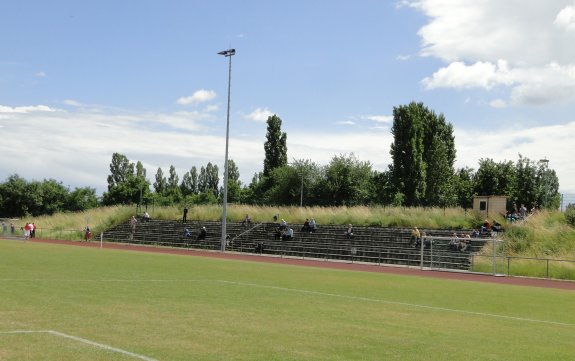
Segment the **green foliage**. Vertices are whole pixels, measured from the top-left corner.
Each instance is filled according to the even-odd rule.
[[[276,115],[268,117],[267,122],[266,142],[264,144],[265,155],[263,173],[265,177],[269,177],[273,169],[287,165],[287,137],[286,133],[281,131],[282,120]]]
[[[98,201],[95,195],[95,190],[90,188],[77,188],[71,192],[59,182],[53,179],[29,182],[17,175],[12,175],[7,178],[6,182],[0,184],[0,216],[5,217],[16,217],[48,215],[64,211],[78,211],[85,210],[98,206]]]
[[[575,227],[575,205],[571,204],[570,203],[567,207],[565,212],[564,215],[567,222],[569,224],[574,227]]]
[[[374,173],[370,163],[361,161],[353,154],[347,155],[334,156],[325,169],[325,176],[320,182],[320,193],[325,205],[335,206],[348,205],[346,206],[364,205],[369,203],[373,194],[372,186]]]
[[[413,102],[408,105],[395,107],[393,111],[394,120],[392,131],[394,138],[390,152],[393,162],[390,168],[392,182],[397,192],[401,192],[405,197],[404,202],[405,206],[447,206],[455,204],[456,198],[453,176],[454,172],[453,167],[455,159],[455,146],[452,125],[446,122],[442,113],[438,116],[422,104]]]

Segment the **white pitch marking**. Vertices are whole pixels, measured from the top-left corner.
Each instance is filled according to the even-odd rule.
[[[74,282],[125,282],[129,283],[152,282],[208,282],[221,283],[270,289],[316,295],[340,298],[378,303],[398,305],[409,307],[427,309],[465,314],[503,319],[563,326],[575,326],[575,324],[544,320],[488,313],[433,306],[411,303],[370,298],[365,297],[353,296],[330,293],[308,290],[282,287],[224,280],[196,279],[184,279],[180,280],[174,279],[125,279],[77,280],[68,280],[62,279],[56,280],[52,279],[0,279],[0,281],[51,281]]]
[[[50,334],[52,335],[69,339],[82,343],[93,346],[98,347],[110,351],[123,354],[132,357],[147,361],[159,361],[156,359],[152,358],[107,345],[99,343],[86,339],[52,330],[15,330],[13,331],[8,331],[0,332],[0,334],[21,334],[44,333]]]
[[[449,308],[432,306],[396,301],[392,301],[363,297],[344,295],[307,290],[264,285],[222,280],[218,280],[217,282],[236,285],[263,288],[283,291],[292,292],[340,298],[378,303],[398,305],[410,307],[428,309],[440,311],[452,312],[478,316],[482,316],[512,320],[538,323],[565,326],[575,326],[575,324],[544,320],[535,319],[512,316],[494,314],[490,313],[470,311]]]

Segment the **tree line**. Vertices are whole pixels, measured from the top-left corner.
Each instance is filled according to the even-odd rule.
[[[455,169],[456,151],[452,125],[446,121],[443,114],[437,114],[420,103],[413,102],[393,108],[392,144],[389,151],[392,161],[387,170],[381,171],[373,170],[371,162],[361,160],[353,154],[334,155],[328,164],[320,165],[309,159],[295,159],[288,164],[287,147],[287,134],[281,130],[282,121],[276,114],[267,119],[266,140],[264,144],[265,157],[262,171],[254,174],[249,184],[241,184],[239,170],[232,158],[228,162],[228,202],[245,204],[325,206],[387,205],[413,207],[456,207],[471,208],[473,196],[502,195],[509,197],[509,206],[523,204],[528,208],[539,207],[554,209],[558,208],[560,200],[558,179],[554,170],[550,169],[547,161],[533,161],[519,154],[517,162],[509,161],[496,162],[488,158],[480,158],[477,171],[468,167]],[[99,205],[132,204],[160,205],[221,203],[223,194],[220,182],[218,166],[210,162],[199,168],[192,166],[180,179],[174,166],[170,166],[166,174],[158,167],[152,183],[148,178],[146,170],[140,161],[133,163],[124,154],[114,153],[110,165],[110,173],[107,178],[108,188],[100,200],[96,199],[95,191],[89,187],[70,191],[54,180],[29,183],[15,175],[9,177],[6,183],[0,185],[0,208],[5,215],[48,214],[63,210],[81,210]],[[30,191],[36,189],[45,189],[41,192]],[[50,196],[56,192],[61,196]]]

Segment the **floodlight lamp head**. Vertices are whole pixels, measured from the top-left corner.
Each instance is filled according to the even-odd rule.
[[[219,52],[218,51],[218,55],[222,55],[226,57],[230,56],[235,55],[235,49],[230,49],[226,50],[223,51]]]

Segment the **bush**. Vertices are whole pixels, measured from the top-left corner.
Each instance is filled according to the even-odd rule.
[[[565,217],[567,221],[570,225],[575,227],[575,205],[573,204],[569,204],[566,209],[565,213]]]

